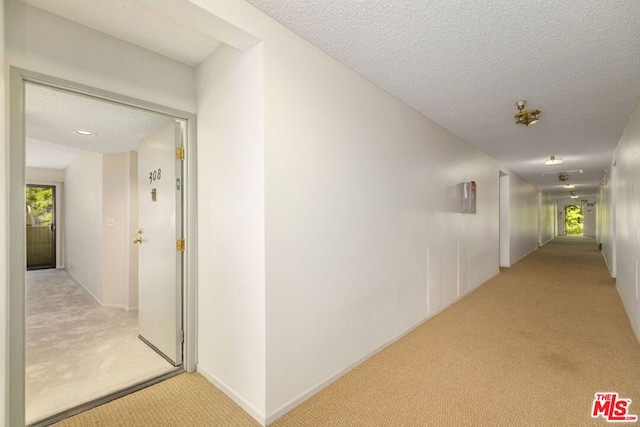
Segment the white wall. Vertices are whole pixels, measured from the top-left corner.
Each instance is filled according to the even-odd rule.
[[[263,40],[264,61],[266,285],[266,421],[273,420],[355,364],[498,272],[498,178],[500,165],[332,59],[249,5],[239,2],[220,0],[193,0],[196,3]],[[538,234],[536,188],[513,177],[513,187],[519,190],[514,199],[514,209],[520,200],[527,206],[515,214],[513,247],[526,253],[536,247]],[[477,214],[460,214],[459,183],[475,179],[478,185]],[[239,319],[231,313],[220,314],[227,324],[260,322],[261,310],[255,316],[247,312]],[[204,152],[202,139],[199,156],[200,182],[215,175],[201,170],[214,159]],[[259,209],[259,198],[253,198],[247,208]],[[200,310],[216,306],[201,302]],[[235,189],[234,180],[224,184]]]
[[[198,100],[198,213],[199,219],[198,370],[233,397],[246,410],[258,419],[265,419],[265,264],[263,100],[263,54],[261,45],[243,53],[223,45],[197,68]]]
[[[130,243],[136,232],[131,232],[132,227],[131,208],[131,194],[134,187],[137,196],[137,165],[130,152],[125,153],[103,155],[102,200],[102,219],[101,223],[102,235],[102,296],[101,301],[103,305],[129,309],[137,307],[137,281],[131,282],[132,270],[137,270],[137,264],[130,265],[132,253],[137,253],[137,248]],[[114,221],[115,226],[109,226],[106,222],[110,219]],[[135,301],[131,301],[132,294],[136,295]],[[130,180],[132,176],[136,176],[135,181]]]
[[[434,123],[300,39],[283,32],[265,56],[266,170],[267,411],[274,418],[332,379],[498,272],[498,165]],[[473,179],[478,185],[477,214],[460,214],[458,185]],[[534,221],[534,246],[537,231]]]
[[[500,171],[499,176],[499,226],[500,244],[499,267],[510,267],[510,221],[509,217],[510,211],[510,178],[506,172]]]
[[[551,240],[555,237],[556,204],[553,196],[545,192],[540,192],[540,200],[541,204],[540,209],[540,230],[539,243],[544,244]]]
[[[53,169],[35,168],[27,167],[25,170],[26,179],[33,182],[41,182],[56,183],[60,183],[64,181],[64,170],[58,169]]]
[[[615,153],[616,169],[616,211],[615,222],[617,250],[617,265],[616,269],[617,287],[633,328],[640,341],[640,292],[639,285],[640,268],[639,264],[640,254],[640,200],[638,196],[640,192],[640,101],[639,99],[626,127]]]
[[[56,268],[64,268],[64,181],[64,170],[37,168],[26,168],[25,173],[25,179],[27,184],[51,185],[55,186],[55,195],[56,247]]]
[[[193,68],[41,10],[13,0],[7,0],[6,29],[6,58],[7,64],[110,91],[190,112],[195,112],[195,74]]]
[[[103,175],[103,161],[102,154],[87,152],[78,155],[68,167],[65,172],[65,251],[65,260],[69,273],[87,289],[97,300],[102,301],[104,296],[102,286],[102,219],[103,201],[102,197]]]
[[[510,195],[509,202],[510,211],[509,213],[510,245],[509,260],[512,265],[537,247],[538,237],[538,225],[537,213],[538,209],[537,194],[538,189],[533,185],[516,174],[510,173],[509,178]]]
[[[616,252],[614,223],[615,217],[615,196],[614,192],[617,172],[615,166],[611,166],[607,184],[600,187],[597,199],[597,208],[598,222],[599,226],[597,231],[598,241],[601,245],[602,253],[610,273],[614,277],[617,277],[615,256]]]

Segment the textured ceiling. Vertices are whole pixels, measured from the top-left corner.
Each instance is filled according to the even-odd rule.
[[[173,119],[149,112],[62,91],[34,84],[27,84],[25,98],[26,136],[26,167],[34,167],[58,169],[65,169],[76,154],[84,151],[97,152],[111,154],[137,150],[138,141],[172,121]],[[87,137],[74,134],[73,130],[88,130],[97,135]]]
[[[192,66],[197,65],[220,45],[219,41],[172,17],[148,6],[144,1],[124,0],[20,0],[26,3],[120,39]]]
[[[503,162],[518,173],[550,192],[562,194],[557,176],[541,174],[583,168],[584,174],[569,177],[580,193],[595,193],[640,91],[640,2],[636,0],[545,0],[526,2],[495,0],[475,2],[460,0],[277,0],[247,0],[254,5],[326,52],[487,154]],[[513,118],[518,100],[528,100],[527,107],[541,110],[541,121],[527,128],[513,124]],[[542,164],[551,154],[564,159],[564,165],[550,167]]]
[[[585,173],[569,177],[579,194],[593,194],[610,163],[614,150],[640,91],[640,3],[636,0],[587,0],[515,2],[511,0],[488,0],[480,2],[455,0],[246,0],[323,50],[428,117],[544,189],[556,194],[566,195],[557,178],[560,171],[580,169]],[[162,0],[21,0],[27,3],[191,65],[197,64],[217,46],[217,41],[182,21],[172,19],[152,6]],[[527,99],[528,107],[542,110],[540,122],[527,128],[514,125],[515,102]],[[543,161],[553,155],[565,159],[562,166],[544,166]]]

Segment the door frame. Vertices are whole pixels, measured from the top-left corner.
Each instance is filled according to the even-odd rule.
[[[33,183],[29,184],[27,183],[24,187],[48,188],[52,189],[52,233],[52,266],[39,267],[31,270],[48,269],[55,269],[57,266],[57,229],[58,225],[57,223],[58,219],[57,210],[57,196],[56,192],[57,186],[54,184],[37,184]],[[28,270],[28,263],[27,268]]]
[[[7,419],[10,425],[25,425],[25,320],[26,241],[24,232],[26,219],[24,214],[25,196],[25,84],[32,83],[68,91],[103,101],[129,106],[172,117],[185,122],[186,132],[184,144],[185,156],[183,167],[183,231],[186,241],[183,273],[183,323],[184,329],[183,366],[186,371],[195,371],[197,360],[197,325],[196,321],[197,295],[197,231],[196,118],[195,114],[148,102],[115,93],[11,66],[10,71],[10,119],[9,196],[9,215],[8,246],[9,250],[8,293],[9,326],[8,337],[8,395]]]

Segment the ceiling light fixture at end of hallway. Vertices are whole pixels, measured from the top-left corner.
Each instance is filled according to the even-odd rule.
[[[556,158],[554,155],[550,156],[550,159],[545,161],[545,165],[550,166],[563,164],[563,159],[561,158]]]
[[[93,132],[84,130],[73,130],[72,132],[77,135],[84,136],[95,136],[97,135]]]

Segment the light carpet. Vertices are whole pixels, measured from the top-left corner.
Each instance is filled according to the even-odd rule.
[[[84,403],[171,371],[173,367],[138,338],[137,314],[114,308],[101,308],[91,296],[64,271],[51,269],[27,272],[26,353],[26,421],[31,423]]]
[[[595,392],[618,392],[621,397],[632,399],[630,414],[640,414],[640,345],[633,334],[616,290],[593,238],[558,238],[528,256],[463,299],[366,361],[276,421],[273,426],[570,426],[607,425],[604,419],[590,417]],[[99,425],[104,426],[250,426],[256,424],[226,397],[197,374],[180,376],[67,420],[61,426]]]

